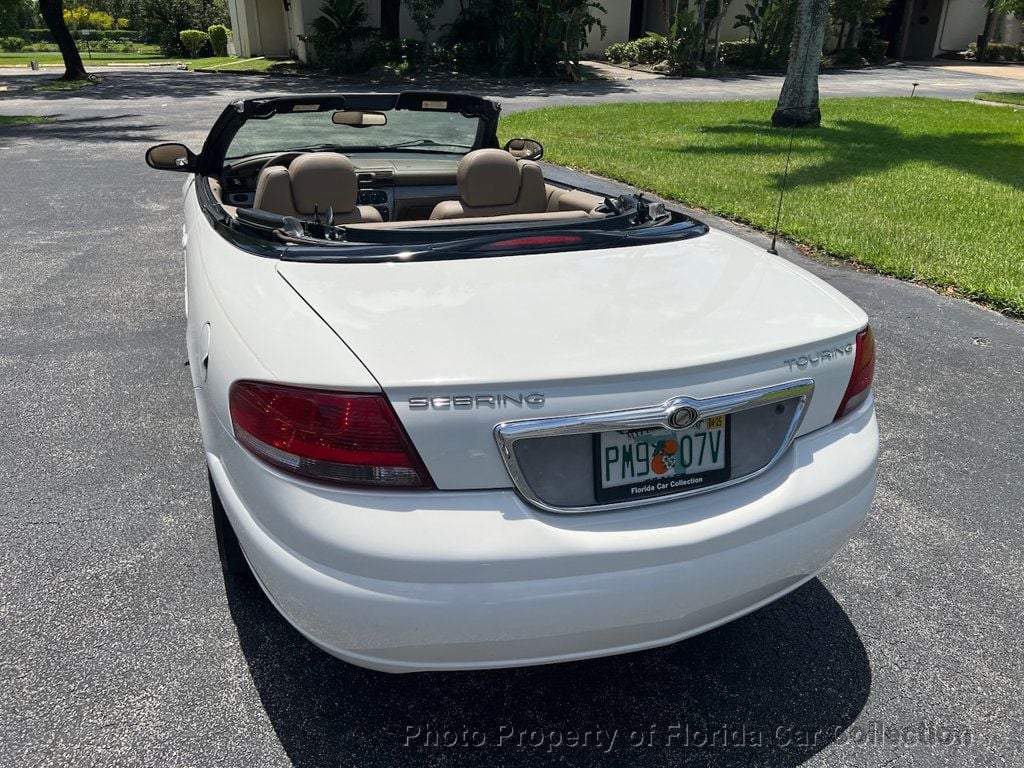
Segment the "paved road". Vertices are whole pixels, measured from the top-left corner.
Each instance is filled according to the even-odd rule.
[[[384,765],[417,764],[636,765],[1020,766],[1024,659],[1022,499],[1024,495],[1024,325],[925,289],[837,266],[809,264],[872,313],[879,344],[878,398],[883,444],[880,490],[868,523],[819,580],[752,616],[676,646],[619,658],[545,668],[469,674],[390,677],[350,667],[316,651],[285,624],[250,585],[224,584],[216,561],[197,425],[184,358],[178,178],[145,169],[141,153],[150,142],[181,138],[197,145],[216,113],[238,87],[264,88],[261,78],[132,73],[72,98],[0,98],[0,113],[58,114],[54,125],[0,130],[0,286],[0,488],[0,713],[0,765]],[[575,91],[513,93],[501,94],[510,108],[588,98]],[[587,84],[581,92],[614,98],[618,84]],[[629,742],[654,728],[653,746],[631,747]],[[769,87],[756,77],[736,88]],[[444,747],[448,740],[487,746]]]

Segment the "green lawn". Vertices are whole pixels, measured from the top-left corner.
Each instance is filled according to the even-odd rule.
[[[29,115],[0,115],[0,127],[28,124],[33,124],[44,123],[52,121],[52,117]]]
[[[209,57],[193,59],[181,58],[169,58],[162,56],[154,45],[150,50],[134,54],[114,53],[94,53],[90,60],[83,50],[82,57],[87,69],[110,64],[138,63],[143,64],[165,64],[186,63],[190,69],[211,68],[217,71],[236,72],[267,72],[284,71],[295,67],[296,63],[292,61],[283,61],[260,58],[246,59],[235,57]],[[33,60],[45,65],[59,66],[63,63],[60,54],[55,52],[25,53],[0,53],[0,67],[9,66],[25,67]]]
[[[212,57],[202,59],[186,60],[190,69],[211,69],[218,72],[258,72],[265,73],[285,70],[296,66],[296,61],[285,61],[262,58],[241,59],[236,57]]]
[[[1024,92],[983,92],[975,95],[975,99],[1018,105],[1024,106]]]
[[[86,67],[102,65],[113,63],[134,63],[173,62],[179,59],[168,59],[155,50],[146,52],[130,54],[126,53],[93,53],[91,60],[84,51],[80,52]],[[45,65],[62,65],[62,56],[57,52],[24,52],[14,53],[0,52],[0,67],[7,66],[14,66],[25,67],[33,60]]]
[[[919,98],[825,99],[822,127],[797,131],[781,229],[790,238],[887,273],[953,290],[1022,316],[1024,311],[1024,113],[968,103]],[[768,128],[774,102],[635,104],[550,108],[509,115],[501,123],[505,136],[530,136],[544,143],[549,161],[598,173],[766,230],[772,226],[790,133]]]

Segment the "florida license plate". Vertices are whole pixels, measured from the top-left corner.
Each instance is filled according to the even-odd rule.
[[[595,495],[598,503],[605,503],[667,495],[717,484],[730,478],[729,421],[728,416],[713,416],[699,421],[683,430],[650,429],[603,432],[594,436],[595,460]]]

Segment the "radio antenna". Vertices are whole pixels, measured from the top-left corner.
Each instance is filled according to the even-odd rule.
[[[776,246],[781,220],[784,197],[787,185],[797,123],[796,119],[791,119],[789,141],[783,177],[781,181],[776,216],[772,234],[772,240],[767,252],[773,255],[778,255]],[[817,61],[813,50],[809,49],[803,65],[803,74],[806,75],[812,61]]]
[[[780,224],[784,198],[788,177],[796,128],[796,122],[794,119],[791,124],[787,156],[783,176],[780,187],[776,216],[772,236],[771,244],[767,250],[771,255],[778,255],[776,245]]]

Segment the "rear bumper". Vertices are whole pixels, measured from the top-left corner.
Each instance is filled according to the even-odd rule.
[[[701,496],[612,513],[561,515],[539,512],[509,490],[415,493],[363,493],[327,489],[280,475],[251,457],[216,422],[217,446],[207,440],[209,465],[222,500],[259,582],[281,613],[304,635],[327,652],[358,665],[392,672],[486,668],[549,663],[632,651],[673,642],[731,620],[791,591],[820,571],[861,524],[874,496],[878,436],[872,401],[841,422],[798,439],[772,470],[753,480]]]

